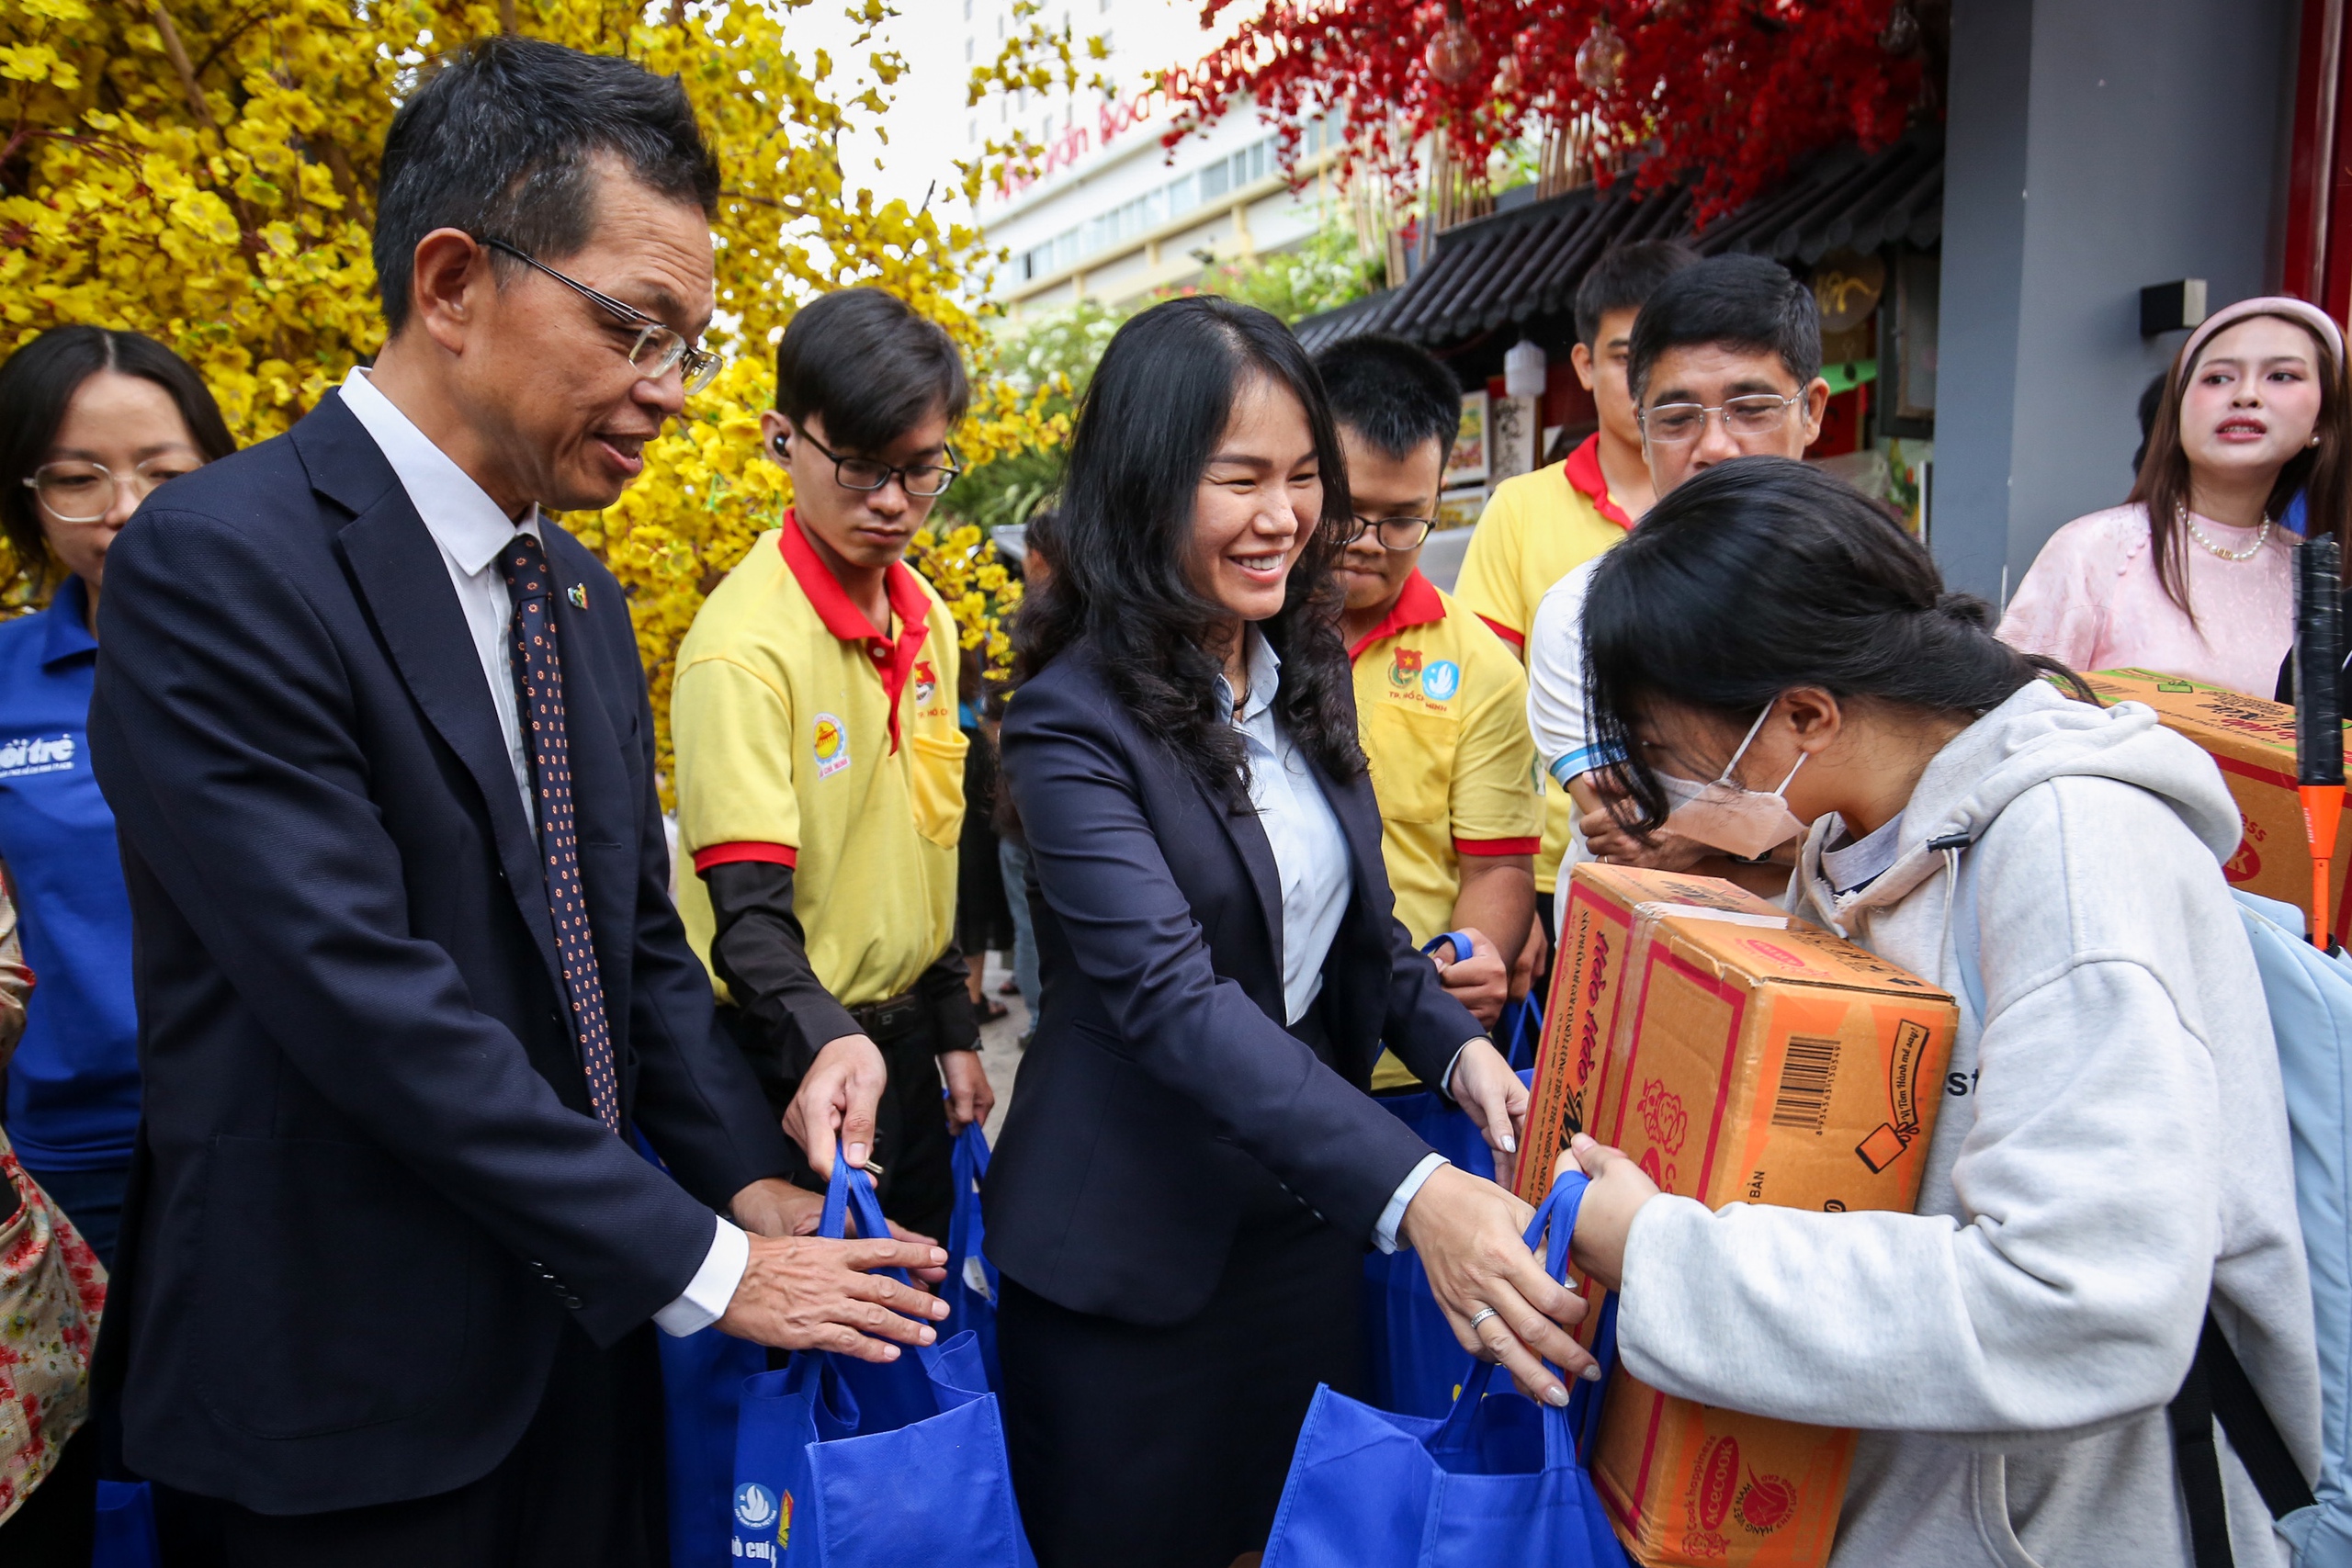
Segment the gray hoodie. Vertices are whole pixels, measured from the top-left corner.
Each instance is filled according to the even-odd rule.
[[[2218,865],[2240,841],[2240,818],[2212,761],[2136,703],[2101,711],[2035,682],[1969,728],[1932,760],[1901,818],[1904,850],[1880,877],[1841,898],[1820,875],[1827,822],[1813,828],[1792,888],[1796,911],[1961,996],[1962,1016],[1915,1213],[1826,1213],[1664,1197],[1643,1207],[1628,1237],[1619,1327],[1625,1367],[1658,1389],[1734,1409],[1863,1430],[1833,1560],[1841,1568],[2171,1566],[2190,1561],[2165,1409],[2188,1369],[2208,1303],[2307,1475],[2319,1462],[2320,1404],[2313,1326],[2278,1064],[2250,948]],[[2245,1568],[2291,1561],[2244,1469],[2224,1444],[2223,1466],[2236,1562]],[[1985,1018],[1962,994],[1955,885],[1972,879]]]

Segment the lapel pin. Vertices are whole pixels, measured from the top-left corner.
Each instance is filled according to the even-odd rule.
[[[584,585],[575,584],[568,587],[566,592],[568,600],[577,608],[585,611],[589,605]]]

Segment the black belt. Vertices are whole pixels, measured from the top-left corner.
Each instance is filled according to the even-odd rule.
[[[910,991],[882,1001],[847,1009],[850,1016],[866,1035],[881,1045],[928,1032],[932,1018],[930,1003],[916,992]]]

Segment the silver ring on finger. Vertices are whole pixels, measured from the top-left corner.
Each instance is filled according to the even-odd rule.
[[[1482,1323],[1490,1318],[1496,1318],[1500,1316],[1498,1310],[1488,1306],[1481,1309],[1469,1322],[1469,1329],[1475,1334]]]

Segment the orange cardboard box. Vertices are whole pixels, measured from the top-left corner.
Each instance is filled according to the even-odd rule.
[[[1527,1151],[1519,1170],[1521,1190],[1540,1189],[1572,1125],[1628,1152],[1663,1190],[1715,1208],[1738,1201],[1831,1211],[1913,1207],[1957,1019],[1951,998],[1924,981],[1723,881],[1616,867],[1580,864],[1573,871],[1544,1051],[1538,1057]],[[1611,1384],[1590,1462],[1598,1490],[1631,1554],[1647,1568],[1805,1568],[1826,1562],[1851,1461],[1854,1435],[1710,1407],[1654,1391],[1620,1370]]]
[[[2290,706],[2148,670],[2120,669],[2086,673],[2084,679],[2107,705],[2132,699],[2154,708],[2163,725],[2199,745],[2213,758],[2236,802],[2242,820],[2242,840],[2223,870],[2231,884],[2308,911],[2313,892],[2311,857],[2297,784],[2294,709]],[[2338,852],[2330,871],[2333,931],[2339,942],[2352,942],[2352,902],[2346,894],[2351,835],[2339,830]]]

